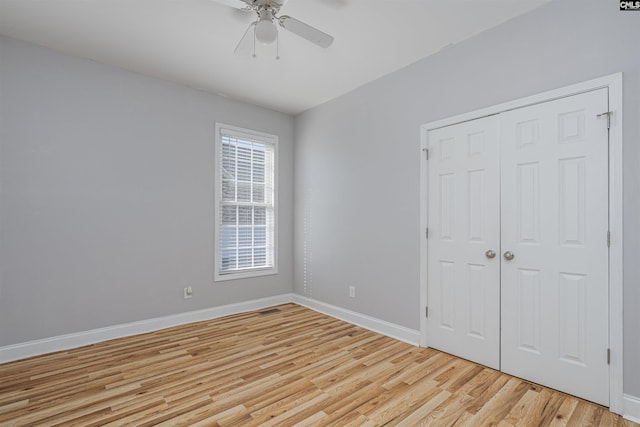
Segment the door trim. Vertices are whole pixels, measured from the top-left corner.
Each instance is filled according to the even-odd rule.
[[[418,234],[420,238],[420,346],[428,348],[427,321],[424,312],[428,304],[427,297],[427,240],[424,235],[428,225],[428,193],[428,161],[423,152],[427,147],[429,131],[435,129],[516,109],[603,88],[608,88],[609,110],[612,111],[609,136],[609,224],[611,235],[611,244],[609,250],[609,342],[611,353],[609,374],[610,378],[610,411],[619,414],[623,412],[623,251],[623,177],[622,169],[623,155],[622,72],[530,96],[428,123],[421,126],[420,167],[420,228]]]

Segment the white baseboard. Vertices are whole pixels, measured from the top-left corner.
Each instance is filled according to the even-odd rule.
[[[0,363],[8,362],[48,353],[71,349],[109,340],[156,331],[162,329],[189,323],[213,319],[225,316],[247,312],[292,302],[292,294],[283,294],[276,296],[258,299],[216,307],[123,324],[76,333],[69,334],[2,347],[0,347]]]
[[[626,394],[624,394],[623,401],[623,417],[628,420],[636,423],[640,423],[640,398]]]
[[[292,302],[330,316],[384,335],[407,343],[415,346],[419,346],[419,339],[420,335],[419,331],[395,324],[353,311],[305,297],[294,293]]]
[[[275,296],[216,307],[112,326],[6,346],[0,348],[0,363],[4,363],[53,352],[67,350],[109,340],[156,331],[162,329],[194,322],[209,320],[293,302],[313,310],[410,344],[415,346],[419,345],[419,331],[414,330],[336,306],[294,294],[283,294]]]

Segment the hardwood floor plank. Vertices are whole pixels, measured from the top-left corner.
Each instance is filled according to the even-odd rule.
[[[423,422],[428,425],[453,425],[466,413],[466,409],[475,399],[475,398],[464,393],[457,393],[452,395],[435,408],[429,413],[428,413]]]
[[[520,400],[513,406],[511,410],[501,422],[511,426],[526,425],[531,422],[529,416],[529,414],[535,401],[540,397],[538,392],[534,390],[527,390]]]
[[[579,399],[569,396],[567,396],[562,403],[559,408],[554,417],[549,424],[550,427],[559,427],[566,426],[575,408],[579,402]]]
[[[598,426],[602,417],[602,408],[597,405],[594,405],[584,401],[579,401],[573,412],[573,413],[566,426],[577,427],[593,427]]]
[[[78,398],[56,401],[51,405],[39,406],[35,405],[26,407],[27,411],[23,411],[19,421],[24,424],[45,422],[45,420],[55,420],[66,416],[71,413],[82,415],[87,411],[86,407],[92,404],[99,404],[108,405],[108,400],[120,397],[140,388],[139,384],[134,383],[108,391],[102,390],[95,392],[83,393]],[[11,417],[7,419],[11,422]]]
[[[526,416],[526,422],[531,423],[531,420],[539,420],[541,425],[547,425],[551,423],[565,398],[564,394],[544,388],[542,388],[538,393],[538,397],[530,407]],[[522,421],[517,424],[519,425],[525,425]]]
[[[431,413],[451,396],[450,392],[436,388],[433,392],[432,397],[430,396],[425,398],[426,402],[416,407],[415,406],[405,413],[406,416],[402,417],[397,417],[397,423],[390,423],[390,425],[396,425],[399,427],[409,427],[427,423],[426,421]]]
[[[510,411],[513,407],[524,395],[529,390],[531,390],[531,385],[516,378],[510,378],[503,388],[496,393],[471,419],[475,425],[494,425],[499,423]]]
[[[293,304],[278,306],[280,312],[264,315],[254,312],[184,325],[0,365],[0,425],[5,426],[179,426],[213,427],[260,426],[414,426],[418,425],[495,426],[612,426],[639,427],[597,405],[513,377],[433,349],[420,349]]]
[[[368,383],[367,385],[350,394],[343,396],[343,398],[339,400],[334,400],[323,410],[330,416],[327,420],[328,424],[323,425],[340,425],[342,419],[350,420],[355,414],[361,415],[357,408],[374,398],[377,395],[385,391],[380,385],[373,383]]]
[[[409,413],[413,407],[432,397],[439,390],[435,383],[430,379],[425,380],[408,385],[400,389],[398,387],[388,390],[389,398],[384,401],[380,401],[375,409],[366,414],[368,418],[378,425],[386,425],[392,421],[402,417],[404,413]],[[432,393],[425,395],[425,390],[432,390]]]
[[[483,408],[507,383],[510,379],[510,377],[501,373],[494,371],[490,377],[483,383],[479,384],[468,393],[469,395],[474,397],[475,399],[471,405],[466,409],[473,414],[475,414]]]

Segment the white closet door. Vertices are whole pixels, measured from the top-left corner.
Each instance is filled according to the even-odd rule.
[[[608,143],[607,120],[596,116],[608,110],[607,89],[595,91],[515,110],[501,114],[502,200],[501,216],[502,228],[501,251],[508,256],[502,258],[502,326],[501,363],[502,371],[608,406],[609,400],[609,372],[607,362],[608,334]]]
[[[428,346],[499,369],[500,276],[499,159],[498,118],[492,116],[430,131],[428,135],[429,160],[428,165],[428,221],[429,227],[428,250]],[[496,256],[490,259],[487,255],[488,251],[494,251]]]

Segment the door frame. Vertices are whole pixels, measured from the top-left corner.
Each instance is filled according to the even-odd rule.
[[[623,413],[623,179],[623,155],[622,72],[606,76],[481,109],[427,123],[420,127],[421,134],[420,197],[420,275],[420,347],[428,347],[427,322],[425,311],[428,306],[427,295],[428,280],[427,275],[427,240],[425,231],[428,226],[428,161],[424,151],[428,147],[428,131],[516,109],[603,88],[608,88],[610,119],[609,142],[609,230],[611,234],[611,241],[609,251],[609,346],[611,353],[609,373],[610,381],[609,411],[619,414]]]

